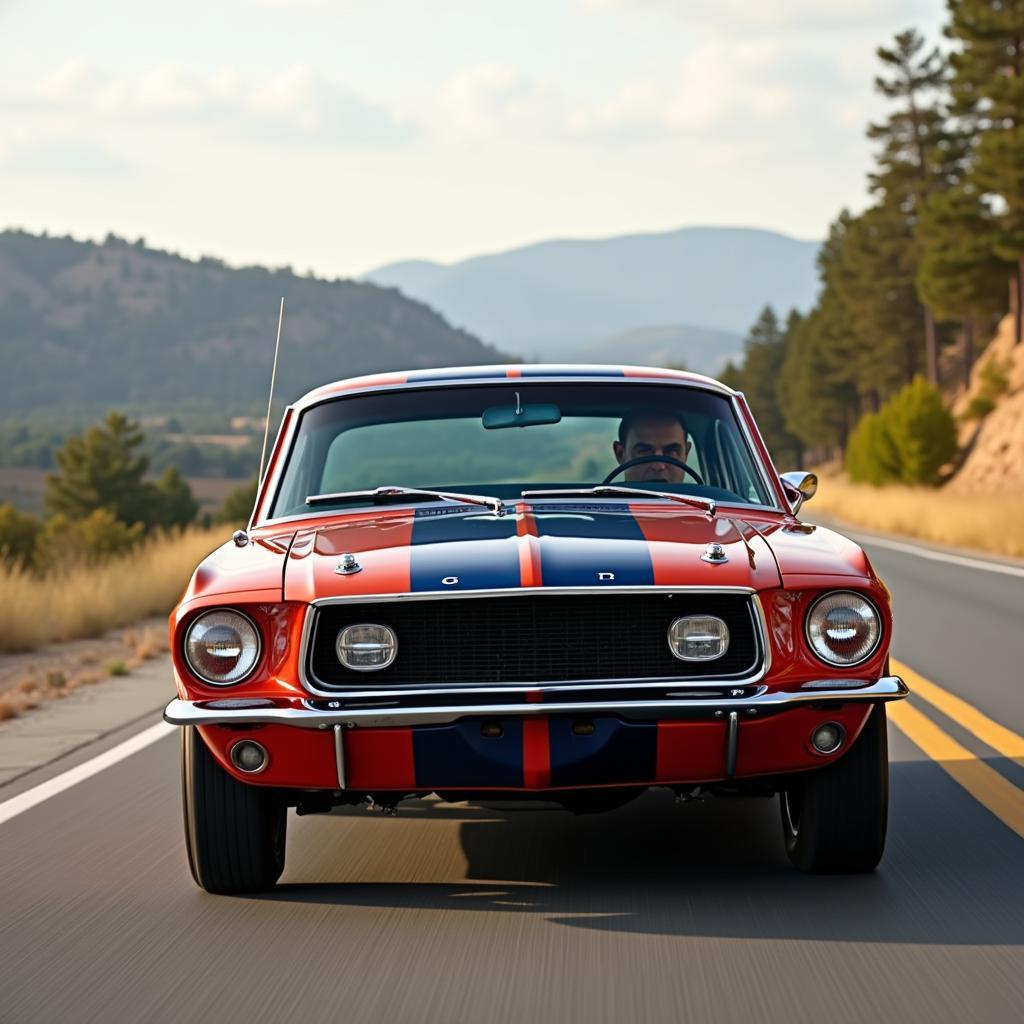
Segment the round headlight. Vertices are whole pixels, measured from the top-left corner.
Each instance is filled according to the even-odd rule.
[[[374,624],[356,624],[345,627],[339,632],[336,644],[336,652],[341,663],[347,668],[357,671],[371,671],[384,669],[394,661],[397,653],[397,638],[393,630],[386,625]]]
[[[704,615],[691,615],[674,620],[669,628],[668,635],[668,642],[673,655],[681,660],[699,662],[714,660],[726,654],[729,643],[729,630],[724,621],[717,617]]]
[[[241,681],[249,675],[258,661],[260,650],[260,635],[254,623],[245,614],[227,609],[218,609],[201,614],[189,627],[184,640],[184,653],[190,669],[203,681],[218,686],[232,685]]]
[[[857,593],[846,591],[829,592],[817,599],[809,610],[806,622],[807,639],[814,653],[826,663],[837,666],[852,666],[864,661],[874,653],[881,639],[881,619],[873,604]]]

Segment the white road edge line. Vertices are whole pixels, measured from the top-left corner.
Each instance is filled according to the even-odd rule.
[[[106,769],[177,731],[176,727],[161,721],[87,761],[68,770],[0,804],[0,825]]]
[[[879,538],[875,535],[850,531],[836,527],[838,531],[861,540],[865,546],[874,545],[892,550],[917,556],[923,558],[1001,574],[1024,578],[1024,567],[1006,565],[938,551],[910,544]]]

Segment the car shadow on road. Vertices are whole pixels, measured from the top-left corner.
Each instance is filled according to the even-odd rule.
[[[325,905],[537,914],[561,926],[612,932],[711,937],[972,945],[1024,945],[1024,888],[1018,884],[1023,841],[951,781],[938,763],[920,761],[893,764],[890,828],[886,856],[876,874],[861,876],[806,876],[791,868],[785,856],[775,799],[714,799],[677,808],[667,791],[654,791],[616,812],[578,817],[545,805],[541,814],[525,806],[416,803],[413,818],[455,822],[468,867],[465,881],[363,882],[282,885],[260,899]]]

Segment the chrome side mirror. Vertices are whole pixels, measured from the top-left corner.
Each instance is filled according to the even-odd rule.
[[[818,481],[816,474],[802,471],[791,471],[781,475],[783,488],[792,506],[792,514],[796,515],[804,503],[812,498],[817,491]]]

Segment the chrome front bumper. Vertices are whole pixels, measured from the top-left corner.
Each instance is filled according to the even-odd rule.
[[[279,724],[311,729],[329,729],[336,725],[371,728],[448,724],[464,718],[490,718],[564,714],[581,715],[612,715],[636,721],[682,718],[698,713],[721,718],[733,712],[756,715],[759,711],[772,712],[807,704],[864,702],[879,703],[903,699],[910,693],[899,676],[887,676],[876,680],[816,680],[789,691],[768,691],[765,687],[757,694],[740,699],[716,698],[657,699],[607,702],[564,702],[430,706],[324,708],[341,701],[301,701],[299,706],[276,706],[273,702],[228,698],[198,701],[172,700],[164,711],[164,720],[173,725],[183,726],[225,724]]]

